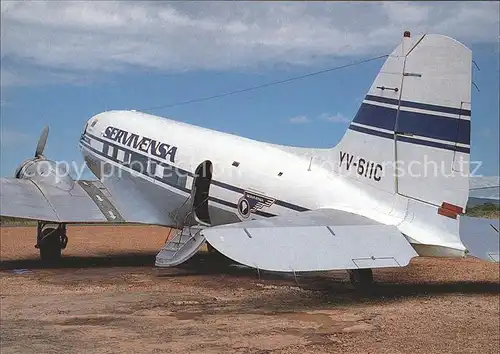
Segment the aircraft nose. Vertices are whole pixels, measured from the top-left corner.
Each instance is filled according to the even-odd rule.
[[[84,132],[84,133],[92,131],[94,127],[97,123],[98,121],[98,117],[96,116],[92,116],[92,117],[88,119],[85,125]]]

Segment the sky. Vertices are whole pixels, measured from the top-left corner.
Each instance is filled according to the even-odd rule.
[[[399,43],[404,30],[410,30],[413,36],[424,33],[437,33],[450,36],[470,47],[479,69],[474,68],[473,79],[479,90],[473,89],[471,160],[483,162],[478,174],[499,175],[499,78],[500,2],[312,2],[169,2],[127,1],[117,2],[95,1],[1,1],[1,75],[0,176],[12,176],[17,166],[25,159],[33,156],[38,137],[44,125],[49,125],[50,129],[45,155],[53,160],[82,162],[78,140],[86,121],[94,114],[111,109],[145,109],[199,98],[289,78],[390,53]],[[344,69],[257,90],[191,104],[153,110],[153,114],[266,142],[307,147],[332,147],[340,140],[383,63],[383,58]]]

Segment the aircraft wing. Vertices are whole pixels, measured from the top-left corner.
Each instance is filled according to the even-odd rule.
[[[291,216],[274,217],[269,219],[249,221],[204,229],[202,233],[208,242],[226,256],[242,264],[264,270],[289,272],[294,271],[314,271],[367,268],[398,267],[406,266],[417,254],[411,245],[396,227],[381,224],[356,214],[330,209],[323,209],[298,213]]]
[[[92,197],[88,195],[83,188],[84,183],[88,183],[89,187],[97,190],[93,196],[102,195],[97,187],[89,181],[81,181],[70,190],[65,190],[40,182],[36,183],[30,180],[24,179],[1,178],[0,183],[0,212],[2,216],[6,216],[40,220],[58,222],[77,222],[90,221],[98,222],[107,221],[112,215],[106,216],[93,201]]]
[[[62,186],[29,179],[0,178],[0,215],[4,216],[37,220],[60,223],[128,222],[167,225],[172,222],[167,215],[163,218],[157,217],[157,211],[152,209],[147,203],[142,203],[140,196],[131,184],[126,190],[121,190],[113,196],[103,183],[97,180],[81,180],[75,181],[69,186]],[[130,199],[136,200],[137,204],[129,204]],[[110,184],[111,190],[115,185]]]

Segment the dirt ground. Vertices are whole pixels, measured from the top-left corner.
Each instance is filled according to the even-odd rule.
[[[368,292],[355,291],[348,283],[345,272],[304,275],[298,277],[261,273],[260,278],[255,270],[234,266],[217,255],[201,252],[182,267],[161,271],[153,269],[154,257],[167,236],[165,229],[153,227],[72,226],[68,230],[69,241],[61,267],[50,269],[41,267],[35,247],[35,229],[30,227],[1,227],[0,268],[1,304],[0,349],[1,353],[242,353],[477,353],[500,353],[499,294],[499,265],[471,259],[414,259],[408,268],[374,271],[376,285]]]

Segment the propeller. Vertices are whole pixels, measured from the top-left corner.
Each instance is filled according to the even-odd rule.
[[[44,160],[45,158],[43,154],[47,140],[49,131],[49,127],[45,126],[42,131],[35,150],[34,158],[30,158],[23,161],[17,168],[15,172],[15,178],[25,178],[24,169],[25,167],[30,165],[31,162],[35,162],[39,160]]]
[[[36,147],[35,154],[35,158],[39,158],[39,157],[43,156],[43,154],[47,139],[48,138],[49,128],[48,126],[45,126],[42,131]]]

